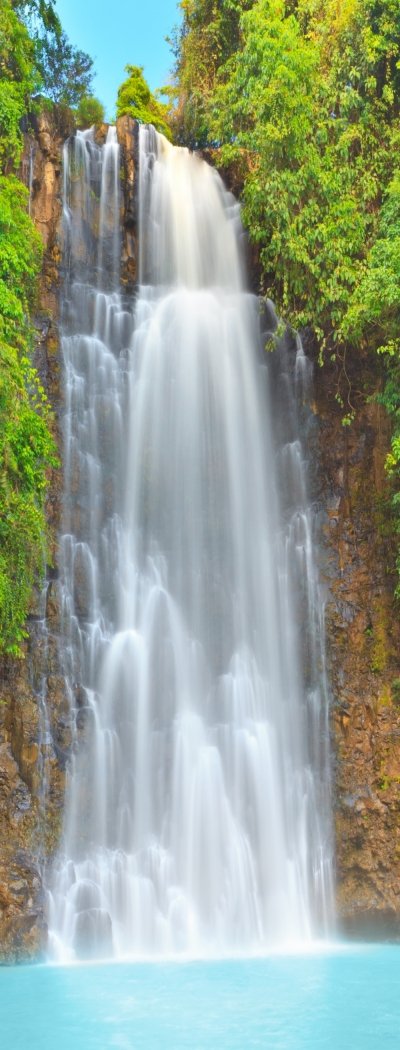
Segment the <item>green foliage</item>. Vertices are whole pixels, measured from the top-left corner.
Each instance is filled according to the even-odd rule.
[[[33,329],[28,316],[35,298],[37,277],[41,266],[42,242],[27,212],[27,190],[13,174],[2,175],[1,171],[9,172],[19,161],[22,145],[21,120],[30,106],[30,99],[40,83],[35,63],[34,45],[26,27],[17,15],[18,4],[3,0],[0,10],[0,652],[17,653],[24,634],[24,626],[33,584],[43,571],[46,532],[44,514],[47,466],[55,462],[55,449],[49,428],[50,416],[44,392],[32,363]],[[37,5],[46,15],[45,8],[53,6],[42,3]]]
[[[35,301],[37,281],[42,259],[42,241],[28,214],[28,193],[13,172],[19,163],[22,146],[21,124],[35,108],[35,96],[41,93],[62,107],[78,107],[77,119],[89,123],[103,119],[102,106],[89,95],[93,64],[89,56],[72,47],[62,30],[53,0],[0,0],[0,652],[19,654],[33,586],[42,577],[46,555],[46,526],[44,510],[48,469],[57,464],[56,451],[51,432],[51,413],[36,370],[33,365],[34,329],[30,318]]]
[[[220,144],[224,161],[245,163],[244,217],[253,241],[260,247],[265,292],[272,295],[289,322],[298,326],[312,325],[329,349],[348,338],[343,326],[364,271],[367,256],[377,237],[382,196],[393,178],[400,137],[398,102],[400,83],[400,0],[342,0],[257,0],[245,4],[224,0],[182,0],[183,27],[175,42],[178,107],[185,111],[180,130],[190,145]]]
[[[94,99],[90,92],[93,75],[93,62],[89,55],[74,47],[63,30],[55,8],[55,0],[12,0],[11,8],[19,14],[16,22],[28,40],[36,79],[35,90],[41,92],[42,96],[64,109],[71,110],[78,108],[77,120],[79,125],[87,124],[85,105],[90,102],[88,113],[96,116],[89,123],[101,122],[104,116],[101,104]],[[9,5],[9,0],[4,1]]]
[[[13,10],[10,0],[2,0],[0,7],[0,169],[18,163],[21,151],[20,122],[26,111],[29,97],[39,84],[34,64],[34,47],[26,28],[20,21]]]
[[[73,108],[79,106],[81,100],[89,95],[93,76],[93,61],[88,54],[77,49],[70,43],[64,31],[57,33],[47,33],[36,41],[36,59],[43,83],[46,96],[58,105]]]
[[[393,483],[394,491],[392,502],[396,529],[400,533],[400,294],[400,178],[396,174],[387,187],[380,212],[377,236],[368,253],[360,280],[354,292],[342,325],[342,335],[355,344],[363,340],[376,349],[386,363],[386,383],[379,399],[391,417],[393,423],[391,449],[387,457],[386,466]],[[400,575],[400,552],[397,559],[397,565]],[[395,591],[400,598],[400,583]]]
[[[178,134],[190,145],[219,145],[224,163],[235,163],[243,175],[243,216],[251,238],[260,250],[263,292],[273,298],[281,314],[294,327],[310,326],[319,338],[321,357],[328,352],[342,361],[341,374],[347,386],[346,355],[357,353],[355,347],[381,354],[386,367],[387,382],[381,399],[393,418],[393,442],[387,465],[395,483],[400,488],[400,182],[398,171],[400,133],[400,0],[267,0],[239,4],[213,0],[182,0],[183,26],[175,41]],[[345,425],[350,425],[355,411],[346,393]],[[394,502],[400,533],[400,493],[395,493]],[[230,26],[230,35],[220,34],[224,18]],[[336,399],[342,406],[345,396],[339,388]]]
[[[252,0],[181,0],[182,24],[175,32],[171,44],[175,57],[175,75],[177,90],[170,93],[177,103],[171,115],[171,123],[175,140],[196,149],[210,143],[212,135],[210,124],[210,112],[219,69],[239,47],[241,39],[240,22],[241,14],[252,5]]]
[[[368,252],[360,281],[350,303],[342,325],[343,336],[354,342],[359,341],[367,332],[369,341],[373,341],[380,354],[385,354],[390,358],[396,357],[400,348],[400,178],[397,174],[390,182],[385,192],[379,215],[377,235]]]
[[[128,65],[125,68],[128,75],[127,79],[123,82],[118,91],[117,104],[117,117],[127,114],[144,124],[153,124],[155,129],[171,139],[171,133],[167,121],[169,110],[169,106],[160,102],[151,92],[143,74],[143,67]]]
[[[393,702],[396,706],[400,706],[400,679],[398,677],[392,681],[391,690]]]
[[[29,26],[33,32],[38,32],[39,28],[58,34],[62,31],[60,21],[55,9],[55,0],[13,0],[12,5],[14,9],[18,14],[21,20]]]
[[[102,104],[95,96],[83,96],[80,101],[76,113],[76,123],[79,128],[86,128],[103,123],[105,118],[105,112]]]
[[[0,0],[0,652],[19,654],[33,586],[42,577],[46,555],[46,526],[44,508],[48,469],[57,464],[55,445],[51,433],[51,413],[33,361],[34,330],[31,320],[42,257],[42,242],[28,214],[28,193],[14,173],[19,162],[22,146],[21,124],[39,104],[35,100],[40,93],[70,112],[69,107],[78,107],[78,119],[89,123],[103,118],[102,106],[90,96],[92,60],[72,46],[63,32],[52,0]]]
[[[45,395],[31,362],[32,332],[28,312],[34,301],[37,276],[40,268],[42,253],[41,240],[27,213],[27,191],[14,176],[1,176],[0,181],[0,650],[16,653],[24,634],[23,626],[34,581],[43,571],[46,532],[43,506],[46,487],[46,470],[50,464],[55,464],[55,449],[49,428],[50,417]]]
[[[376,233],[381,187],[393,174],[394,99],[387,82],[377,87],[377,44],[371,28],[365,25],[369,3],[352,0],[338,8],[337,3],[320,4],[314,0],[301,0],[296,4],[286,4],[281,0],[259,0],[242,19],[243,45],[221,72],[214,100],[213,121],[214,135],[227,146],[228,155],[244,153],[249,161],[244,194],[244,216],[253,240],[259,244],[266,292],[273,295],[284,315],[295,326],[312,325],[323,343],[331,348],[342,339],[341,325],[362,273],[366,252]]]

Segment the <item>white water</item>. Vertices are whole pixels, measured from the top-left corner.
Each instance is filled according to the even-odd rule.
[[[242,236],[238,208],[214,170],[184,150],[174,149],[151,129],[140,129],[140,287],[136,304],[124,303],[119,288],[119,155],[114,130],[101,150],[87,132],[66,145],[64,158],[66,267],[63,341],[66,383],[65,454],[65,532],[62,545],[66,674],[76,726],[74,751],[68,774],[63,850],[52,876],[49,921],[53,954],[64,959],[87,954],[125,956],[250,952],[312,939],[329,926],[331,895],[327,706],[323,640],[323,611],[313,553],[313,514],[307,498],[304,459],[296,409],[308,380],[308,366],[300,344],[294,357],[282,347],[275,362],[273,402],[281,406],[280,449],[272,437],[267,367],[262,353],[257,300],[245,290],[240,242]]]

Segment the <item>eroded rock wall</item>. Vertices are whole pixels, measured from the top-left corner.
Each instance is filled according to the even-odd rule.
[[[122,224],[121,287],[129,296],[134,293],[138,277],[138,224],[136,174],[138,167],[138,124],[128,116],[122,116],[117,121],[117,135],[121,151]]]
[[[327,639],[332,697],[333,782],[336,841],[337,893],[338,917],[343,931],[357,936],[398,938],[400,931],[400,631],[398,610],[393,595],[396,579],[394,571],[395,543],[389,503],[390,491],[383,464],[391,441],[387,413],[373,398],[381,383],[369,357],[354,354],[349,375],[356,413],[352,426],[342,426],[342,413],[335,398],[338,388],[337,367],[328,365],[315,371],[316,409],[320,424],[317,447],[320,499],[325,515],[323,530],[324,570],[329,592],[327,608]]]

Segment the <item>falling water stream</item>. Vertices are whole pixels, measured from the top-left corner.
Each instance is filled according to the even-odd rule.
[[[307,494],[304,409],[310,368],[301,348],[281,342],[272,356],[263,352],[257,299],[246,290],[239,209],[214,169],[185,150],[172,147],[151,128],[140,128],[139,169],[140,282],[136,302],[123,295],[120,285],[120,210],[119,146],[112,127],[103,148],[95,144],[92,132],[77,133],[64,152],[64,260],[63,349],[65,364],[65,526],[61,556],[66,678],[76,735],[68,772],[62,849],[51,877],[49,923],[52,952],[56,957],[210,955],[253,952],[311,940],[329,928],[331,908],[331,856],[327,706],[322,599],[314,557],[315,516]]]

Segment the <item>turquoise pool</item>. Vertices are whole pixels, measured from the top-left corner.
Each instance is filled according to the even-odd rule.
[[[43,966],[3,968],[0,972],[0,1043],[2,1050],[190,1050],[247,1050],[254,1047],[269,1050],[379,1050],[400,1050],[400,946],[372,946],[299,956],[210,962],[93,964],[70,967]]]

